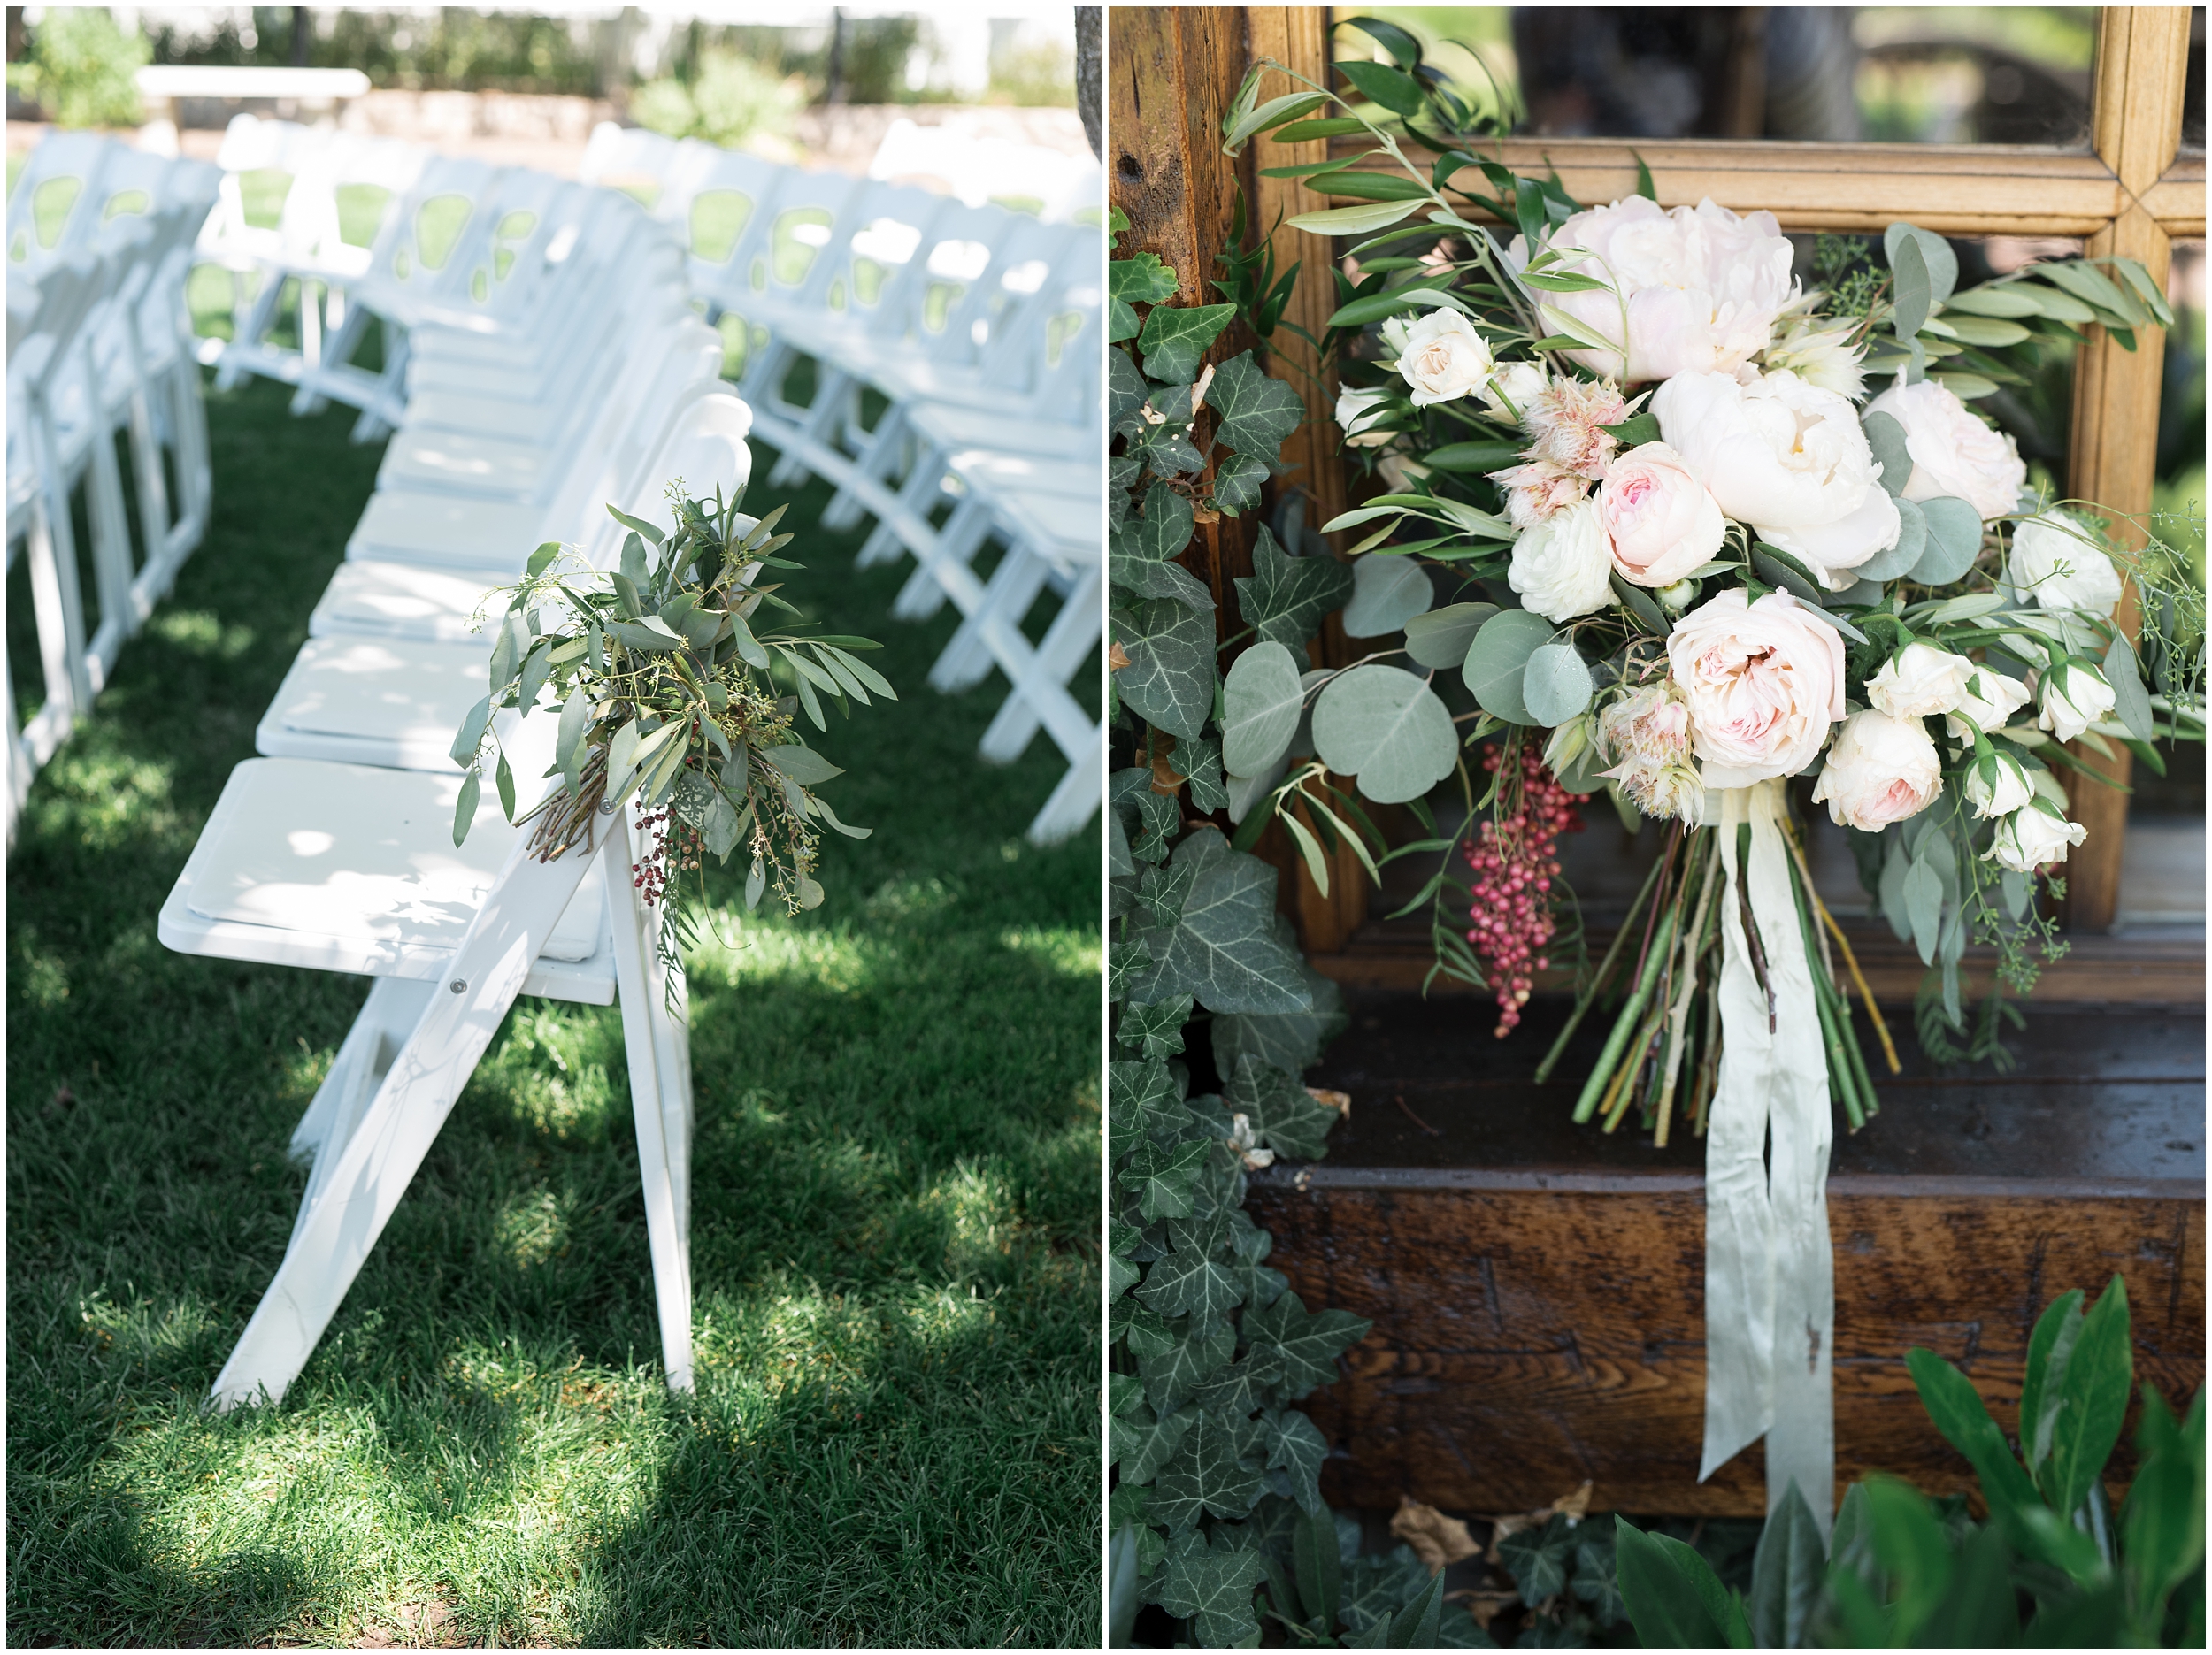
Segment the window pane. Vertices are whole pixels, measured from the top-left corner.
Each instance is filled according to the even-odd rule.
[[[1497,81],[1523,134],[1657,139],[1694,137],[2087,146],[2096,7],[1379,7],[1336,9],[1338,21],[1364,14],[1395,22],[1423,40],[1437,66],[1468,84]],[[1339,57],[1383,56],[1360,31],[1339,28]]]

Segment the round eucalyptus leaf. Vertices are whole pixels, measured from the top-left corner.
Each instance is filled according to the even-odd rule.
[[[1569,793],[1590,795],[1604,791],[1606,779],[1602,773],[1609,766],[1606,759],[1594,745],[1586,747],[1556,778],[1560,785]]]
[[[1926,548],[1910,572],[1912,579],[1924,584],[1943,586],[1964,576],[1981,548],[1983,525],[1979,513],[1969,502],[1947,495],[1919,502],[1927,525]]]
[[[1223,685],[1223,765],[1230,776],[1252,777],[1262,774],[1282,755],[1298,725],[1302,698],[1298,663],[1285,645],[1262,641],[1245,650],[1232,666]]]
[[[1874,458],[1882,466],[1880,483],[1893,497],[1901,496],[1909,482],[1914,465],[1909,451],[1906,435],[1901,423],[1886,412],[1874,412],[1863,416],[1861,425]]]
[[[1949,298],[1955,287],[1958,272],[1957,257],[1944,238],[1904,221],[1897,221],[1886,227],[1884,238],[1886,257],[1894,271],[1898,262],[1901,242],[1909,237],[1916,244],[1926,275],[1930,301],[1939,304]]]
[[[1353,565],[1354,595],[1342,612],[1342,624],[1347,636],[1363,639],[1386,636],[1401,630],[1414,617],[1428,610],[1433,602],[1433,593],[1424,568],[1411,557],[1370,552],[1357,559]]]
[[[1497,606],[1485,602],[1454,603],[1414,617],[1406,624],[1405,632],[1408,654],[1419,665],[1430,668],[1449,668],[1462,665],[1476,633],[1487,620],[1500,612]]]
[[[1470,646],[1462,668],[1463,682],[1483,709],[1506,722],[1521,724],[1532,722],[1523,697],[1523,677],[1530,655],[1550,640],[1554,630],[1551,623],[1529,610],[1507,610],[1485,624]]]
[[[1589,703],[1594,690],[1588,667],[1571,643],[1546,643],[1531,653],[1524,670],[1522,698],[1531,717],[1538,724],[1553,728],[1580,713]]]
[[[1422,796],[1453,770],[1458,755],[1458,737],[1448,709],[1421,678],[1395,667],[1373,663],[1353,668],[1322,691],[1314,709],[1312,725],[1317,756],[1333,771],[1356,776],[1362,794],[1378,803],[1400,803]]]
[[[1854,568],[1851,572],[1862,581],[1883,582],[1906,575],[1914,569],[1926,548],[1927,524],[1920,504],[1900,498],[1894,501],[1901,522],[1900,536],[1893,545]]]

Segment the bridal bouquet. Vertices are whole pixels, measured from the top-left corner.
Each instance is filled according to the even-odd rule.
[[[800,738],[798,711],[825,732],[824,698],[869,704],[870,692],[895,700],[891,685],[852,652],[880,647],[869,640],[764,628],[763,606],[798,612],[757,579],[762,570],[800,567],[771,555],[793,538],[775,532],[783,507],[758,520],[739,514],[737,500],[693,498],[677,483],[669,489],[676,525],[672,533],[609,506],[627,531],[615,571],[592,571],[557,542],[539,547],[509,596],[488,661],[489,693],[477,703],[455,739],[453,759],[467,769],[454,820],[457,846],[472,824],[488,765],[509,820],[516,818],[516,778],[492,716],[503,707],[557,718],[551,770],[562,782],[518,820],[536,823],[531,847],[549,861],[586,839],[608,808],[632,804],[650,849],[632,871],[638,888],[660,916],[659,950],[672,962],[689,932],[685,872],[703,874],[704,856],[750,855],[746,903],[756,908],[771,885],[791,913],[818,906],[816,823],[857,839],[872,831],[846,825],[814,789],[844,772]]]

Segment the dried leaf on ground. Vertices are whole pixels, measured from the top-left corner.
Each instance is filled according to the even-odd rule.
[[[1348,1093],[1337,1090],[1310,1087],[1306,1088],[1310,1096],[1318,1102],[1336,1110],[1342,1118],[1348,1121],[1351,1101]]]
[[[1507,1609],[1516,1606],[1521,1602],[1517,1590],[1467,1590],[1445,1594],[1445,1601],[1463,1605],[1478,1625],[1486,1631],[1496,1616]]]
[[[1556,1515],[1566,1515],[1571,1523],[1578,1523],[1587,1517],[1594,1488],[1594,1481],[1586,1479],[1576,1489],[1555,1500],[1549,1506],[1529,1512],[1486,1516],[1481,1519],[1493,1526],[1493,1533],[1485,1560],[1492,1564],[1502,1564],[1500,1544],[1509,1536],[1525,1529],[1540,1527]]]
[[[1416,1502],[1402,1494],[1400,1509],[1394,1515],[1390,1527],[1393,1536],[1409,1544],[1432,1575],[1455,1562],[1477,1554],[1482,1550],[1463,1521],[1448,1516],[1432,1506]]]

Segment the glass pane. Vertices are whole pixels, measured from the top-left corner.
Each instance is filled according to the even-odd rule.
[[[1384,57],[1383,50],[1343,20],[1365,14],[1394,22],[1423,41],[1437,67],[1468,85],[1498,84],[1521,134],[1655,139],[1701,137],[2087,146],[2096,7],[1385,7],[1337,8],[1339,57]],[[2196,130],[2201,143],[2201,89]]]
[[[2204,149],[2205,120],[2205,86],[2206,8],[2198,6],[2193,9],[2193,19],[2185,88],[2181,141],[2182,149],[2201,154]]]

